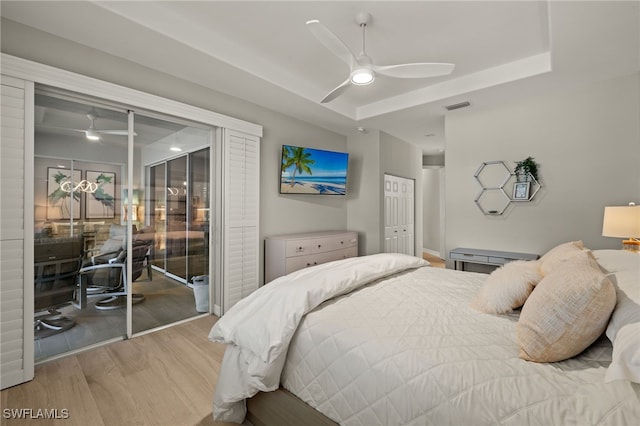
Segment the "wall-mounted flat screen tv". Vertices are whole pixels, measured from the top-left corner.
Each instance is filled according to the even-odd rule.
[[[322,150],[286,145],[282,145],[280,189],[280,194],[342,195],[346,195],[348,161],[348,153]]]

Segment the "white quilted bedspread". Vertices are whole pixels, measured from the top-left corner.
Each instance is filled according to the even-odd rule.
[[[559,363],[539,364],[519,360],[515,330],[517,314],[495,316],[479,313],[469,308],[469,303],[485,280],[487,275],[425,267],[395,276],[324,303],[304,317],[291,342],[281,380],[283,386],[329,417],[343,425],[481,425],[485,424],[640,425],[640,386],[626,381],[604,382],[605,371],[611,359],[611,346],[606,338],[601,339],[578,357]]]
[[[237,303],[215,324],[209,335],[210,340],[227,344],[214,395],[213,414],[215,419],[239,423],[243,422],[246,412],[245,400],[260,391],[277,390],[290,341],[303,317],[326,300],[348,293],[369,283],[398,272],[427,265],[425,260],[401,254],[379,254],[335,261],[304,269],[279,278],[262,287]]]

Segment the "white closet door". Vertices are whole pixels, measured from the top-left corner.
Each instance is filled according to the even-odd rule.
[[[9,77],[2,76],[0,94],[1,109],[0,156],[0,299],[1,303],[0,316],[0,330],[1,388],[3,389],[34,379],[34,337],[33,332],[34,310],[33,294],[34,290],[33,277],[33,235],[26,231],[25,220],[31,228],[33,221],[33,206],[25,206],[26,202],[33,202],[33,83]]]
[[[414,210],[414,180],[407,179],[385,174],[384,177],[384,251],[388,253],[402,253],[412,255],[415,253],[414,241],[414,221],[415,217]]]
[[[259,141],[257,137],[225,129],[224,144],[224,234],[222,297],[223,301],[222,314],[241,299],[258,288],[259,280],[259,235],[258,231],[259,217]]]

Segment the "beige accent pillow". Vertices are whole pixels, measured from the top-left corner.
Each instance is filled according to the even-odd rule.
[[[481,312],[492,314],[504,314],[522,306],[535,287],[542,278],[537,261],[528,261],[518,260],[510,262],[495,270],[489,275],[483,286],[471,303],[471,307]]]
[[[543,255],[539,260],[540,269],[543,275],[547,275],[554,269],[573,256],[582,252],[584,248],[582,241],[574,241],[561,244],[553,248]]]
[[[580,353],[595,341],[604,331],[616,303],[616,292],[613,284],[600,270],[587,266],[576,258],[576,261],[567,261],[543,278],[524,304],[516,329],[520,350],[519,357],[526,360],[538,362],[554,362],[570,358]]]

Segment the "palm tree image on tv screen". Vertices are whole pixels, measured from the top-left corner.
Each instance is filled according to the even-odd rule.
[[[346,190],[348,159],[348,153],[321,150],[287,145],[283,145],[282,151],[280,193],[285,194],[337,195],[346,195]]]

